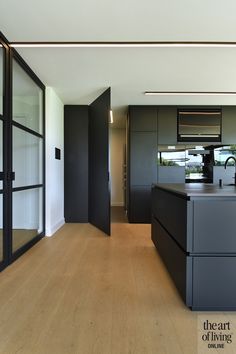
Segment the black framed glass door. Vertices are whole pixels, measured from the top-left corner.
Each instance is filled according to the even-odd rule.
[[[3,101],[4,93],[4,83],[5,61],[5,49],[3,45],[1,39],[0,41],[0,268],[1,270],[4,266],[5,260],[5,243],[4,220],[4,207],[3,209],[4,204],[3,202],[4,198],[3,183],[4,175],[3,162],[4,154],[3,133],[5,124],[4,113],[4,99]]]
[[[10,47],[5,37],[0,32],[0,271],[8,265],[44,236],[45,232],[45,136],[44,130],[45,87],[17,52]]]
[[[1,179],[0,182],[0,264],[3,260],[3,183]],[[3,169],[3,143],[2,145],[3,139],[3,122],[4,121],[0,120],[0,170],[2,173]]]
[[[11,249],[13,258],[26,247],[34,242],[43,235],[44,231],[44,127],[43,123],[44,101],[44,90],[35,81],[24,68],[24,62],[21,66],[21,59],[14,53],[12,64],[12,128],[11,132],[12,144],[12,162],[11,160],[13,174],[12,187],[12,230]]]

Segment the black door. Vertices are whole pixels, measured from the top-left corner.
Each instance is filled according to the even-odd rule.
[[[109,176],[109,121],[111,94],[110,87],[92,103],[89,108],[89,222],[101,230],[108,235],[110,235],[110,199]]]

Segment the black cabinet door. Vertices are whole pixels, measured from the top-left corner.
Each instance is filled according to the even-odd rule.
[[[148,131],[156,131],[157,129],[157,108],[154,106],[130,106],[129,109],[129,118],[130,130],[133,131],[143,131],[141,132]]]
[[[187,306],[192,306],[192,257],[188,257],[167,232],[161,225],[154,216],[152,219],[152,239],[157,249],[159,254],[163,260],[175,284]]]
[[[176,144],[177,142],[177,107],[159,107],[158,110],[158,144]]]
[[[184,199],[166,191],[158,188],[152,188],[152,213],[161,224],[164,225],[170,235],[174,238],[176,243],[186,252],[192,252],[191,237],[189,241],[189,239],[187,234],[189,229],[188,222],[187,213],[192,214],[192,206],[191,202]]]
[[[110,235],[110,199],[109,176],[109,123],[110,101],[110,89],[108,89],[89,106],[89,221],[98,228],[108,235]]]
[[[151,201],[150,196],[152,183],[157,183],[157,108],[154,106],[130,106],[128,124],[129,128],[128,153],[128,168],[127,172],[128,180],[128,218],[130,222],[143,223],[151,223]]]
[[[219,257],[213,256],[209,257],[193,257],[193,309],[200,310],[202,309],[207,310],[212,310],[216,309],[220,310],[224,310],[236,309],[236,257]]]
[[[157,182],[157,141],[156,132],[131,132],[130,135],[130,181],[131,185],[150,185]]]
[[[194,211],[193,226],[194,224],[193,243],[194,247],[192,252],[201,253],[203,252],[208,253],[236,253],[236,239],[235,230],[236,208],[236,201],[222,198],[219,200],[211,198],[213,200],[194,200],[194,205],[193,209]]]
[[[131,186],[130,191],[130,201],[129,205],[128,218],[129,222],[138,223],[151,223],[151,186]]]

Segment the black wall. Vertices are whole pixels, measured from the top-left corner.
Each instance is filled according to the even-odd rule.
[[[97,227],[110,236],[110,202],[109,179],[108,171],[109,171],[109,115],[110,107],[110,89],[108,89],[93,102],[89,107],[89,222]]]
[[[88,106],[70,105],[65,105],[64,112],[64,131],[65,153],[64,176],[65,180],[64,185],[64,191],[65,205],[64,210],[66,222],[88,222],[88,180],[89,178],[88,163],[89,158],[88,153],[88,129],[89,123]]]

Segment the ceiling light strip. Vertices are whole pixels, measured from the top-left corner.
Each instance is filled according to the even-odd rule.
[[[219,92],[195,91],[197,92],[191,91],[147,91],[143,93],[148,96],[177,96],[181,95],[190,96],[223,96],[228,95],[226,96],[232,95],[236,95],[236,92],[231,91],[227,92]]]
[[[186,41],[188,42],[180,41],[181,42],[175,41],[161,41],[157,42],[14,42],[10,43],[10,46],[16,48],[28,48],[26,47],[33,48],[37,47],[40,48],[139,48],[166,47],[211,47],[220,48],[218,47],[232,48],[236,47],[236,42],[192,42]]]

